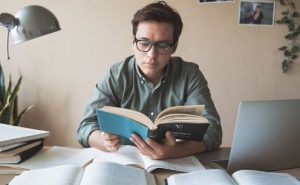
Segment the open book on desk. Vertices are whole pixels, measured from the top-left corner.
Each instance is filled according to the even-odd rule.
[[[15,177],[9,184],[10,185],[71,185],[93,185],[97,184],[102,185],[156,185],[155,180],[153,175],[149,173],[142,169],[110,162],[93,162],[85,168],[80,168],[79,166],[69,165],[60,166],[48,168],[26,171],[20,175]]]
[[[266,172],[253,170],[240,170],[234,173],[230,176],[225,170],[217,169],[209,169],[209,170],[193,172],[182,174],[177,174],[169,176],[165,181],[165,185],[197,185],[201,184],[210,185],[221,185],[219,184],[226,185],[300,185],[300,181],[298,181],[295,177],[290,175],[286,173]]]
[[[108,161],[118,163],[125,165],[129,165],[142,168],[149,172],[151,172],[156,169],[166,169],[176,171],[185,172],[189,172],[197,170],[204,170],[205,168],[195,156],[191,156],[174,159],[157,160],[153,160],[146,156],[140,153],[136,147],[128,145],[124,145],[126,146],[121,146],[121,147],[118,152],[108,152],[98,151],[97,155],[94,159],[95,162],[104,161]]]
[[[103,108],[97,109],[97,115],[99,123],[100,129],[105,132],[111,133],[123,136],[130,139],[132,133],[136,133],[144,139],[144,140],[149,137],[157,141],[161,141],[165,136],[165,131],[171,130],[175,138],[180,139],[196,140],[201,141],[209,125],[208,121],[205,117],[201,116],[202,112],[204,109],[204,105],[189,105],[185,106],[180,106],[170,107],[164,110],[159,114],[153,123],[147,116],[140,112],[128,109],[108,106],[104,106]]]

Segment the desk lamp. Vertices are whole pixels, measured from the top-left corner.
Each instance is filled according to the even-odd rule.
[[[4,26],[8,30],[7,37],[7,59],[9,59],[9,35],[11,34],[13,40],[13,44],[21,43],[41,36],[58,31],[61,29],[58,21],[54,14],[47,9],[43,7],[35,5],[31,5],[23,8],[14,16],[8,13],[0,13],[0,26]]]

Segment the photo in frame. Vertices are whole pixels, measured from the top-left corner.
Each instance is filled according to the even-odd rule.
[[[247,25],[252,26],[250,25],[260,26],[258,25],[267,26],[272,26],[274,23],[275,6],[275,2],[267,1],[252,1],[242,0],[240,1],[239,12],[239,24],[242,25]]]

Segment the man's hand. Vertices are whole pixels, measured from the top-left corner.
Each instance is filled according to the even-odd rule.
[[[132,134],[132,137],[129,139],[134,143],[141,153],[151,158],[152,159],[159,159],[174,158],[187,156],[202,152],[206,150],[206,147],[203,141],[186,141],[176,142],[176,140],[173,135],[171,131],[167,131],[165,135],[165,139],[162,143],[158,143],[152,139],[149,138],[145,141],[135,134]]]
[[[117,152],[120,147],[120,136],[108,133],[102,132],[101,133],[101,134],[103,145],[108,151],[113,152]]]
[[[135,144],[142,154],[143,154],[151,158],[152,159],[159,159],[170,158],[174,158],[174,153],[176,153],[176,141],[174,137],[170,131],[168,131],[167,133],[166,131],[165,137],[166,137],[163,143],[160,144],[153,140],[148,138],[146,141],[146,142],[137,135],[135,134],[132,135],[131,141]]]
[[[96,130],[92,132],[89,137],[89,145],[92,147],[98,148],[98,149],[106,151],[114,152],[118,151],[119,148],[121,144],[120,143],[120,136],[108,133],[102,132],[100,130]]]

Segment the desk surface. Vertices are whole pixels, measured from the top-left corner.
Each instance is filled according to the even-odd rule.
[[[218,165],[210,161],[220,160],[224,160],[229,158],[229,156],[230,148],[221,148],[221,149],[211,152],[200,154],[196,156],[202,163],[206,169],[217,168],[218,168]],[[155,180],[156,178],[157,185],[164,185],[164,179],[171,175],[180,172],[176,172],[168,170],[157,170],[153,173],[155,176]],[[283,172],[288,173],[297,177],[300,178],[300,168],[297,168],[293,169],[280,170],[277,172]],[[0,185],[6,185],[15,175],[0,175]]]

